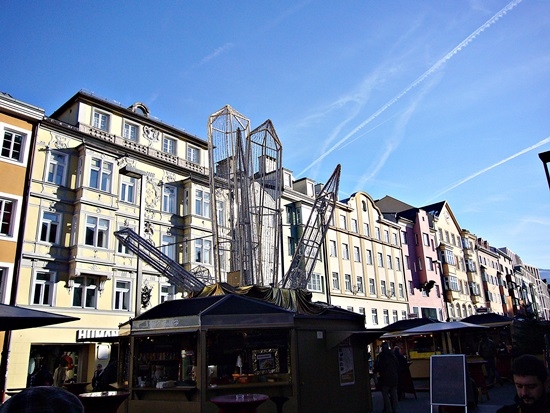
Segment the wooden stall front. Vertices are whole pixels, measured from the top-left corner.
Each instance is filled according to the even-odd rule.
[[[157,411],[165,413],[180,412],[218,412],[218,407],[210,401],[217,396],[244,394],[266,394],[270,399],[258,406],[258,412],[287,412],[363,412],[372,410],[369,385],[367,344],[383,334],[382,330],[366,331],[362,315],[329,306],[315,308],[316,314],[301,314],[264,301],[234,294],[169,301],[159,305],[121,326],[120,335],[119,386],[126,386],[129,392],[128,411],[135,413]]]

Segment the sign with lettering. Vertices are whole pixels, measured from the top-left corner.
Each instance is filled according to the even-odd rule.
[[[113,337],[118,337],[119,333],[118,329],[81,329],[76,331],[76,342],[97,342],[104,338]]]

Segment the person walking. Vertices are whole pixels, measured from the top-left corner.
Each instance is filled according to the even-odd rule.
[[[480,342],[478,350],[478,353],[486,362],[485,366],[487,375],[488,386],[494,386],[496,381],[500,381],[499,375],[496,368],[495,358],[497,354],[496,344],[487,336],[489,335],[485,335]]]
[[[546,390],[546,384],[548,377],[548,372],[543,362],[533,355],[523,355],[516,358],[512,364],[512,373],[516,391],[515,400],[514,404],[501,407],[496,413],[546,413],[550,412],[550,395]]]
[[[397,395],[399,364],[397,358],[391,349],[388,342],[382,342],[382,350],[377,359],[375,370],[379,376],[379,383],[383,398],[385,413],[397,413],[398,401],[398,393]]]
[[[393,351],[395,355],[398,362],[398,400],[403,400],[405,397],[405,393],[407,389],[410,376],[408,362],[405,356],[403,355],[399,346],[395,346]]]

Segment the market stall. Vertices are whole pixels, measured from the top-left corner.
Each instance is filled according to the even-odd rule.
[[[315,306],[314,313],[292,311],[265,301],[237,294],[228,294],[168,301],[150,310],[121,326],[120,335],[119,386],[127,386],[129,393],[128,410],[136,413],[149,411],[176,412],[217,412],[218,408],[211,399],[225,395],[252,394],[266,395],[270,399],[258,406],[258,412],[278,412],[277,405],[284,401],[283,410],[293,412],[336,411],[361,412],[372,410],[369,388],[367,345],[382,334],[381,330],[365,331],[363,316],[331,306]]]

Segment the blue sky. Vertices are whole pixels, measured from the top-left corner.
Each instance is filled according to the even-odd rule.
[[[81,88],[128,106],[141,100],[158,119],[206,139],[208,116],[228,104],[251,120],[253,128],[270,118],[283,144],[284,166],[294,171],[296,178],[307,176],[323,183],[339,162],[342,166],[340,199],[362,189],[376,199],[389,195],[417,207],[447,199],[461,226],[497,247],[508,246],[531,265],[550,269],[550,191],[537,153],[550,150],[550,0],[489,0],[269,1],[252,0],[182,1],[19,1],[3,2],[0,17],[0,90],[45,109],[48,115]]]

